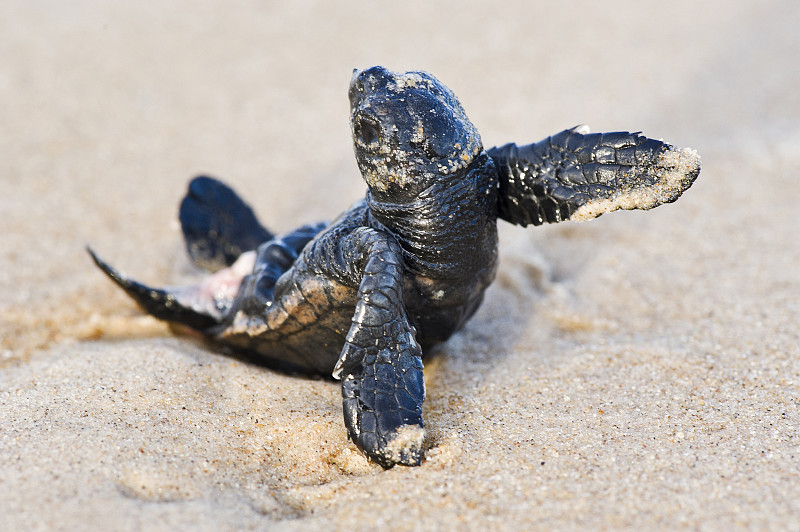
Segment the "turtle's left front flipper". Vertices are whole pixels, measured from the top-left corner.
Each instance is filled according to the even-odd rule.
[[[486,151],[497,166],[499,181],[498,218],[523,226],[572,220],[579,221],[586,220],[620,209],[650,209],[662,204],[675,201],[696,179],[700,170],[700,158],[694,150],[676,148],[659,140],[649,139],[637,133],[620,132],[590,134],[587,126],[580,126],[562,132],[537,143],[524,146],[509,144]]]

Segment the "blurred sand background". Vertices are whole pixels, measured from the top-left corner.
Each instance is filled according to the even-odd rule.
[[[0,10],[0,530],[93,530],[376,529],[408,530],[749,529],[800,530],[800,350],[798,346],[800,151],[800,3],[790,0],[688,2],[359,2],[179,1],[164,3],[5,0]],[[480,312],[426,364],[428,459],[422,467],[382,470],[366,461],[345,438],[338,383],[288,376],[222,355],[213,345],[177,335],[142,313],[92,265],[83,248],[89,242],[110,262],[147,283],[170,284],[192,279],[175,218],[188,178],[200,172],[222,177],[248,198],[267,225],[278,231],[335,215],[365,191],[351,152],[346,92],[352,68],[374,65],[431,71],[457,93],[487,145],[531,142],[583,122],[595,131],[634,130],[700,151],[704,166],[698,182],[677,203],[646,213],[615,213],[589,223],[523,229],[501,224],[501,270]]]

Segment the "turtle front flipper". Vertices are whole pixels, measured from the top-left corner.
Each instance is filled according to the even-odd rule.
[[[180,206],[179,217],[188,253],[196,265],[208,271],[216,271],[233,264],[242,253],[256,249],[260,244],[273,238],[273,234],[261,225],[250,206],[245,203],[230,187],[215,179],[204,176],[197,176],[190,182],[187,193]]]
[[[342,380],[343,409],[345,422],[350,438],[374,461],[386,468],[399,464],[411,466],[419,465],[422,459],[424,434],[422,416],[422,406],[425,396],[421,350],[415,338],[416,331],[408,321],[403,301],[402,252],[396,242],[377,231],[365,229],[357,236],[357,248],[366,250],[362,279],[359,286],[356,308],[341,356],[332,375]]]
[[[696,179],[700,170],[700,158],[694,150],[676,148],[659,140],[649,139],[637,133],[620,132],[590,134],[587,126],[580,126],[562,132],[537,143],[524,146],[509,144],[487,150],[488,155],[494,160],[499,175],[498,216],[506,221],[523,226],[572,220],[577,221],[586,220],[620,209],[650,209],[662,204],[675,201]]]
[[[210,333],[222,322],[225,313],[235,297],[242,279],[247,272],[252,270],[256,252],[246,253],[231,267],[216,273],[198,285],[170,288],[154,288],[141,284],[115,269],[98,257],[91,248],[86,248],[96,265],[113,281],[119,286],[148,313],[159,319],[184,325],[201,332]]]

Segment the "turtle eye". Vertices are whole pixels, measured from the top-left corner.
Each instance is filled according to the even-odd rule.
[[[372,146],[378,142],[380,138],[380,128],[369,120],[362,118],[356,124],[355,133],[358,139],[364,144],[368,146]]]

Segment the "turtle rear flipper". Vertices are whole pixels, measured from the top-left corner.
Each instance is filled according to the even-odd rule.
[[[246,270],[246,263],[239,268],[235,265],[229,270],[235,270],[226,277],[227,271],[220,272],[198,285],[175,288],[152,288],[135,281],[112,267],[97,256],[92,249],[86,248],[96,265],[113,281],[119,286],[148,313],[159,319],[184,325],[201,332],[208,333],[221,324],[225,311],[235,296],[243,275],[239,276],[237,271]],[[246,262],[249,256],[245,256],[241,258],[242,263]]]
[[[674,201],[693,184],[700,171],[700,158],[694,150],[676,148],[659,140],[650,139],[638,133],[619,132],[590,134],[587,126],[578,126],[533,144],[521,146],[512,143],[486,151],[497,167],[499,180],[498,216],[506,221],[523,226],[572,220],[577,221],[587,220],[620,209],[648,209]]]
[[[260,244],[273,238],[273,234],[261,225],[251,208],[229,187],[216,179],[205,176],[197,176],[190,182],[187,193],[180,206],[179,216],[189,255],[195,264],[208,271],[216,271],[233,264],[242,253],[256,249]]]

